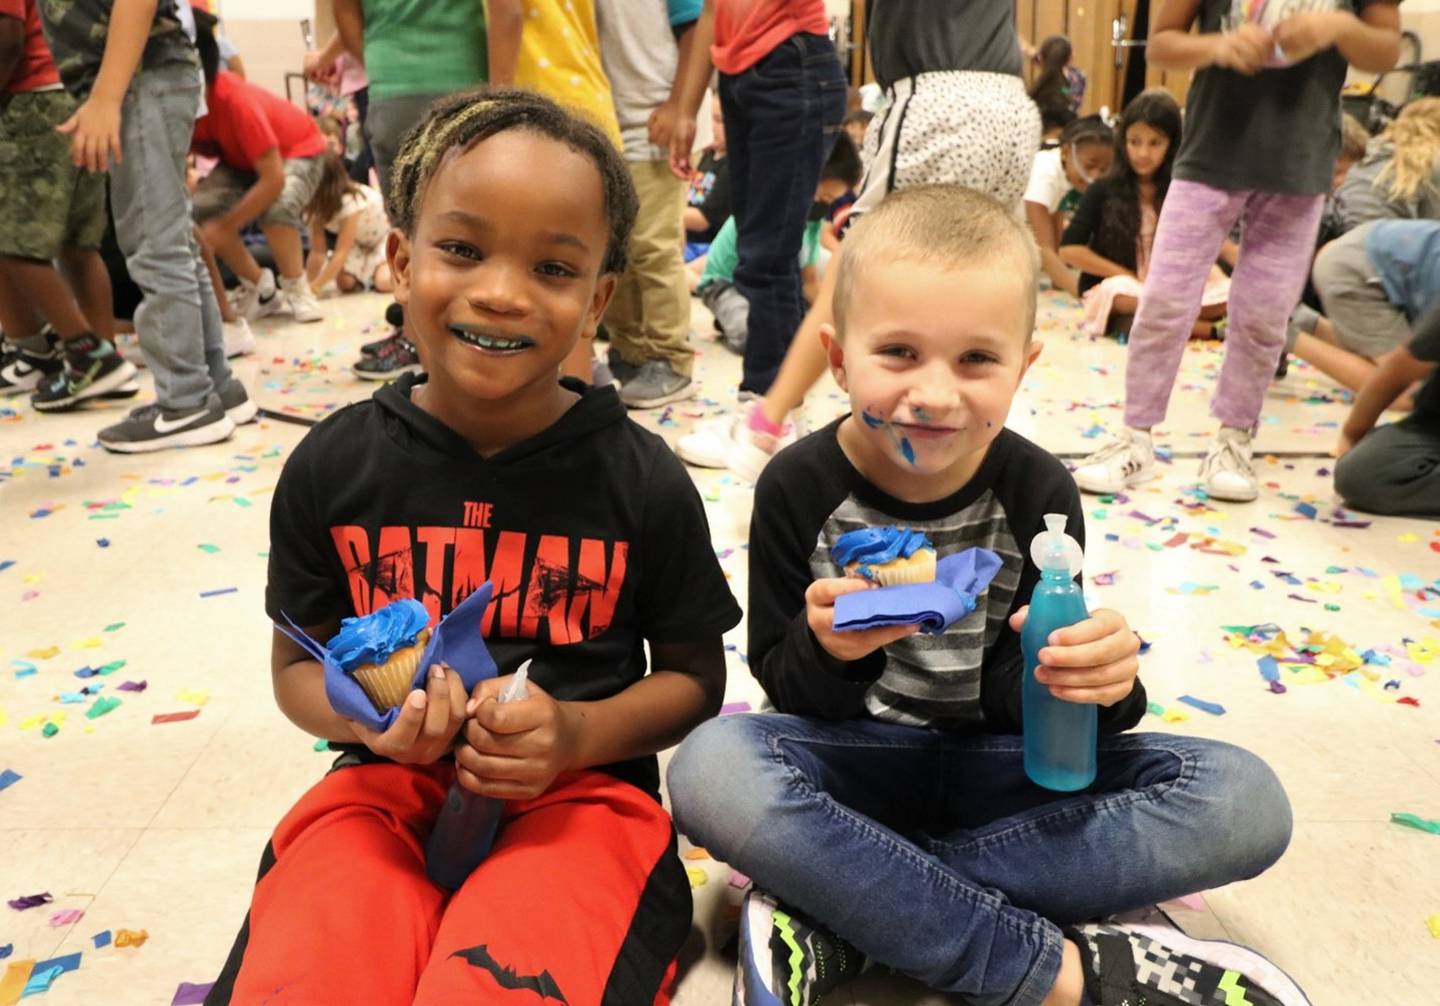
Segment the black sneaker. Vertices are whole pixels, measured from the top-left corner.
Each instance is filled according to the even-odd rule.
[[[356,376],[366,380],[386,381],[395,379],[407,373],[419,372],[422,368],[415,346],[399,332],[379,346],[375,356],[364,356],[351,367],[352,371]]]
[[[60,352],[53,343],[47,352],[37,353],[19,348],[7,341],[0,356],[0,395],[11,396],[34,391],[46,377],[57,373],[64,367]]]
[[[99,432],[98,440],[105,449],[118,453],[145,453],[173,447],[197,446],[224,441],[234,432],[235,424],[226,414],[217,395],[211,394],[204,405],[189,409],[168,409],[154,403],[132,410],[127,419]]]
[[[362,357],[373,357],[379,355],[387,347],[389,343],[398,338],[403,338],[403,332],[397,327],[392,333],[381,339],[362,344],[359,350]]]
[[[1127,1003],[1149,1006],[1223,1006],[1242,1002],[1251,1006],[1309,1006],[1310,1001],[1296,983],[1277,966],[1252,949],[1224,941],[1203,941],[1187,936],[1157,913],[1142,923],[1086,924],[1064,934],[1080,947],[1087,993],[1096,1006],[1122,1006]]]
[[[259,409],[255,402],[249,398],[245,388],[239,380],[233,376],[217,393],[221,405],[228,417],[237,427],[254,421],[258,418]]]
[[[63,352],[64,363],[61,369],[42,380],[31,397],[32,404],[38,411],[47,412],[68,411],[90,399],[99,398],[132,384],[137,369],[110,346],[106,355],[97,356],[87,352]],[[83,337],[99,344],[99,340],[91,336]]]
[[[737,1006],[813,1006],[830,991],[860,975],[866,959],[849,943],[780,906],[775,899],[753,888],[746,895],[740,920],[739,953],[733,1000]]]

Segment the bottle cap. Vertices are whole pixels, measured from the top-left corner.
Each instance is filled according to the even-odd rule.
[[[1083,569],[1083,551],[1078,541],[1065,533],[1067,515],[1051,513],[1044,516],[1047,529],[1032,540],[1030,554],[1035,565],[1042,570],[1065,571],[1073,578]]]

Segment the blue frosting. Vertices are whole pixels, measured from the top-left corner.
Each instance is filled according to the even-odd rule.
[[[429,625],[429,613],[423,604],[410,598],[395,601],[368,615],[342,619],[340,631],[328,642],[327,647],[336,663],[347,672],[365,664],[378,664],[388,659],[394,651],[413,644],[418,634]]]
[[[866,567],[885,564],[901,557],[908,558],[921,548],[934,548],[929,539],[921,532],[891,526],[879,528],[865,528],[843,534],[830,549],[830,558],[838,565],[845,566],[853,562],[860,562],[862,574]]]

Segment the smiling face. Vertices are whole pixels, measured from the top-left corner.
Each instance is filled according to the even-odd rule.
[[[841,443],[863,475],[892,495],[917,501],[942,497],[961,488],[974,474],[1003,425],[1021,378],[1040,351],[1039,343],[1027,343],[1033,289],[1030,272],[1000,258],[943,267],[901,260],[875,263],[856,281],[847,311],[843,341],[824,331],[833,376],[849,393],[853,414],[841,427]]]
[[[425,406],[443,419],[481,405],[523,406],[526,399],[557,395],[559,366],[581,336],[592,337],[615,285],[615,276],[601,273],[609,234],[602,178],[594,162],[564,144],[533,132],[509,130],[480,141],[463,153],[450,153],[428,182],[411,239],[395,232],[391,238],[391,263],[397,278],[396,298],[406,309],[406,331],[418,347],[428,379]]]
[[[1143,180],[1151,179],[1163,164],[1170,145],[1170,139],[1166,133],[1144,122],[1134,122],[1125,131],[1125,144],[1126,156],[1135,174]]]
[[[1091,141],[1071,144],[1061,147],[1061,156],[1067,179],[1072,188],[1082,193],[1088,189],[1090,183],[1108,173],[1113,162],[1114,150],[1112,143]]]

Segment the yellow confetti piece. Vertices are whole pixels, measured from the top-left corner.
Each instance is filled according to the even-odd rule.
[[[30,658],[43,660],[52,658],[61,652],[59,646],[51,646],[51,647],[29,651],[26,656]]]
[[[1426,920],[1426,924],[1429,931],[1434,938],[1440,939],[1440,913],[1436,913],[1429,916]]]
[[[1398,536],[1397,539],[1400,543],[1406,543],[1406,544],[1418,542],[1420,540],[1418,535],[1412,532],[1406,532]]]
[[[708,876],[704,870],[696,867],[687,867],[686,871],[689,882],[692,889],[700,887],[704,885],[708,882]]]
[[[175,700],[199,706],[203,706],[207,704],[209,699],[209,694],[208,690],[202,689],[181,689],[175,693]]]
[[[1408,653],[1412,659],[1419,663],[1428,663],[1434,660],[1440,653],[1440,642],[1430,636],[1421,640],[1407,642],[1406,647]]]
[[[34,573],[26,575],[23,579],[23,582],[28,585],[40,582],[43,579],[44,573]]]
[[[1167,709],[1162,717],[1165,722],[1182,722],[1186,721],[1190,718],[1189,714],[1176,709]]]
[[[15,1003],[20,999],[36,962],[33,958],[9,963],[4,974],[0,979],[0,1006],[8,1006]]]
[[[45,714],[36,714],[25,718],[18,724],[18,729],[22,731],[26,731],[34,729],[44,723],[46,719]]]
[[[103,641],[97,637],[88,637],[72,643],[72,647],[76,649],[91,649],[100,647]]]
[[[144,944],[148,938],[148,931],[143,929],[138,931],[134,931],[126,929],[119,929],[116,933],[114,939],[114,945],[118,948],[130,946],[138,947]]]

